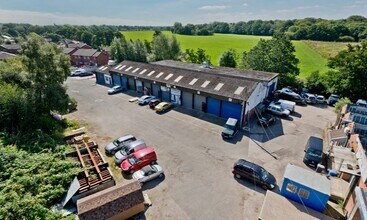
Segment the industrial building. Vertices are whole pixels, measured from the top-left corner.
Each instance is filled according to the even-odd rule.
[[[278,78],[278,74],[258,71],[244,70],[222,67],[213,67],[208,65],[204,65],[166,60],[150,63],[144,63],[128,61],[124,61],[113,67],[102,66],[96,70],[96,80],[98,84],[113,85],[118,85],[127,90],[133,90],[140,93],[153,95],[161,99],[189,109],[193,109],[205,112],[225,119],[230,117],[238,119],[241,125],[253,114],[256,106],[263,101],[263,99],[273,94],[276,88]]]

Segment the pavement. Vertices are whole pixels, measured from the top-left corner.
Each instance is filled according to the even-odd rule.
[[[276,124],[264,129],[251,121],[249,131],[240,131],[233,141],[223,141],[220,134],[223,128],[225,120],[195,111],[177,107],[163,114],[157,114],[147,106],[141,106],[127,101],[137,94],[130,92],[126,94],[107,95],[107,87],[96,84],[94,78],[76,78],[68,78],[66,83],[69,95],[78,101],[78,110],[66,116],[79,121],[87,126],[89,135],[97,142],[103,153],[103,148],[107,143],[120,136],[131,134],[140,139],[144,139],[147,144],[156,150],[159,163],[165,171],[165,178],[148,183],[142,189],[148,194],[153,204],[145,213],[146,219],[257,219],[259,214],[266,191],[245,181],[235,179],[231,173],[233,165],[238,159],[243,158],[259,164],[275,176],[280,187],[286,165],[290,163],[309,169],[302,161],[307,140],[310,135],[324,136],[325,128],[334,122],[336,116],[328,106],[318,106],[296,107],[296,113],[286,119],[277,119]],[[122,176],[120,169],[113,164],[113,157],[106,157],[117,181],[126,182],[131,181],[130,177]]]

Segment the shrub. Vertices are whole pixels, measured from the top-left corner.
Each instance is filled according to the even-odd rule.
[[[335,113],[339,113],[341,111],[342,107],[346,105],[347,104],[352,104],[352,103],[349,98],[341,98],[335,105],[334,111]]]

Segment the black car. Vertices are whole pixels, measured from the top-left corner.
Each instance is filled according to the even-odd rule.
[[[232,173],[234,174],[235,178],[241,179],[241,178],[245,179],[254,184],[260,186],[265,190],[269,189],[271,190],[275,188],[276,184],[276,180],[274,176],[268,172],[262,167],[256,164],[250,162],[243,159],[239,159],[234,165]]]
[[[331,106],[335,104],[339,101],[339,96],[335,94],[331,94],[329,98],[327,100],[327,104]]]
[[[307,165],[315,167],[318,165],[316,164],[322,163],[323,157],[324,156],[323,151],[323,139],[317,137],[311,136],[308,140],[304,150],[305,154],[304,157],[303,162]]]
[[[306,103],[305,99],[300,96],[300,95],[295,93],[293,94],[286,93],[280,92],[278,95],[278,99],[282,99],[292,101],[299,105],[306,105]]]
[[[234,137],[238,131],[238,123],[237,119],[232,118],[228,118],[228,119],[224,127],[225,127],[221,134],[223,139],[230,139]]]
[[[260,125],[268,127],[269,126],[273,123],[275,122],[275,118],[272,116],[268,114],[262,114],[262,117],[258,119],[258,122],[256,122]]]

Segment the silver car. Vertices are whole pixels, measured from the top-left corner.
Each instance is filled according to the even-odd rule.
[[[155,96],[145,95],[143,96],[138,99],[138,103],[141,105],[143,105],[148,104],[151,100],[155,99]]]
[[[290,115],[290,111],[286,109],[283,109],[280,105],[270,104],[267,109],[267,111],[275,115],[277,115],[283,117],[288,117]]]
[[[137,180],[142,184],[157,178],[162,178],[164,177],[164,173],[162,168],[160,165],[156,164],[152,165],[148,165],[144,167],[138,171],[135,172],[132,177]]]
[[[124,160],[131,154],[142,149],[147,147],[145,142],[142,140],[137,140],[127,144],[117,152],[116,152],[114,157],[116,165],[117,164],[121,164],[123,160]]]
[[[128,143],[136,140],[136,138],[132,135],[127,135],[118,138],[112,142],[108,144],[105,146],[105,150],[106,154],[110,154],[110,155],[114,154],[122,148],[123,148],[124,145]]]

